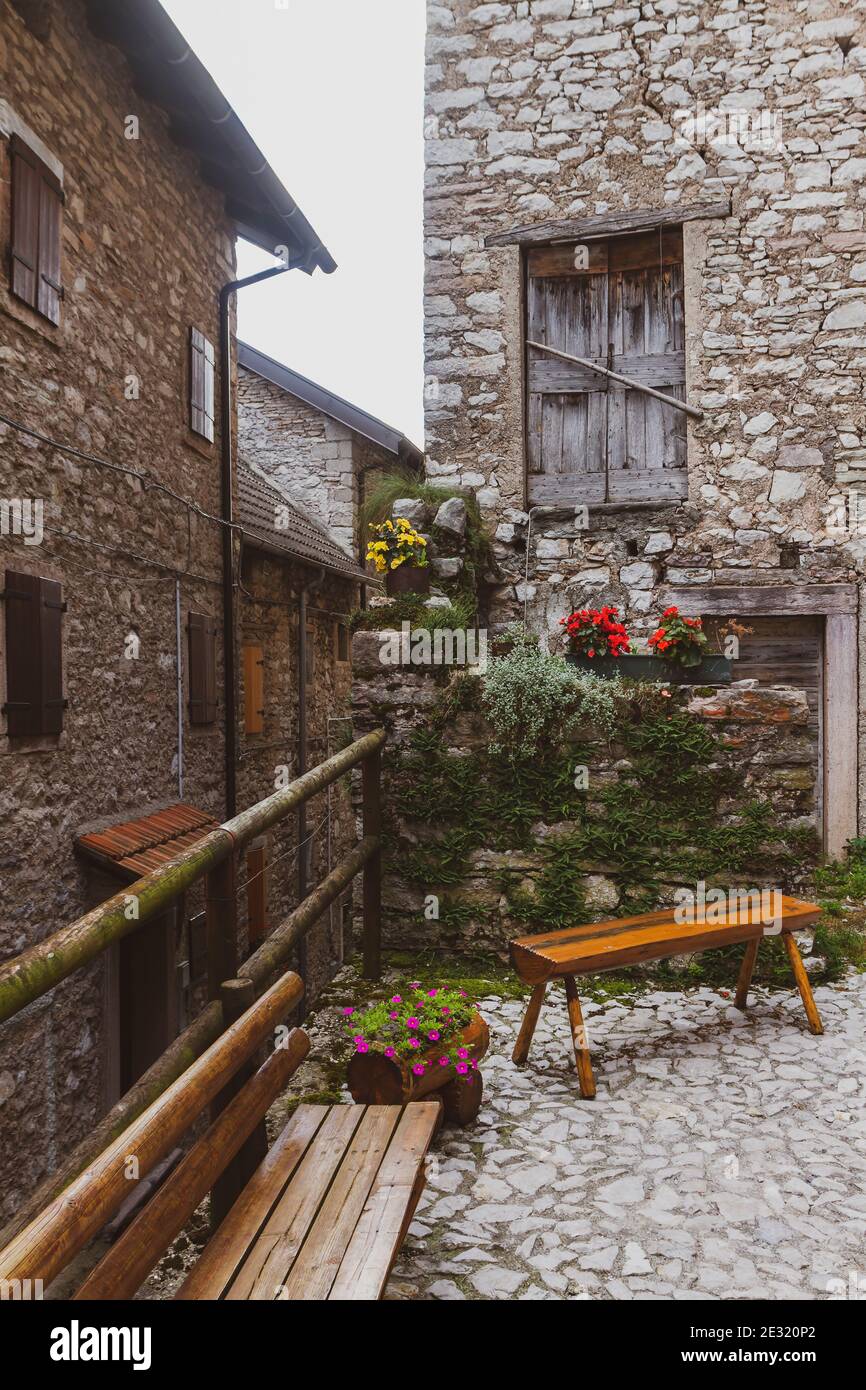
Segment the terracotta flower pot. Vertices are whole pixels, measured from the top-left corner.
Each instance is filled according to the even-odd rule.
[[[437,1043],[410,1059],[388,1058],[379,1052],[355,1053],[348,1064],[348,1086],[354,1101],[363,1104],[401,1104],[422,1099],[444,1088],[454,1088],[454,1100],[459,1092],[468,1092],[469,1097],[477,1096],[474,1113],[480,1104],[481,1082],[480,1072],[472,1071],[465,1077],[458,1074],[454,1066],[442,1067],[437,1059],[444,1054],[454,1058],[459,1047],[467,1049],[470,1059],[477,1061],[489,1048],[489,1029],[484,1019],[476,1012],[462,1033],[443,1043]],[[450,1113],[452,1107],[446,1094],[446,1116],[467,1124],[474,1115],[465,1117]],[[428,1064],[424,1076],[415,1076],[411,1067],[418,1062]]]
[[[388,595],[392,597],[408,593],[427,594],[430,589],[430,566],[417,566],[405,563],[395,570],[389,569],[386,573],[385,589]]]

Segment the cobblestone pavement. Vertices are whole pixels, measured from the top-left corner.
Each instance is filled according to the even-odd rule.
[[[455,1299],[792,1299],[866,1295],[866,1083],[866,976],[851,972],[841,983],[814,992],[827,1031],[822,1038],[809,1035],[798,995],[756,989],[744,1016],[717,990],[644,993],[628,1003],[583,1004],[599,1089],[595,1101],[581,1101],[569,1057],[569,1033],[561,990],[549,991],[527,1066],[518,1070],[509,1059],[523,1004],[489,997],[478,1004],[491,1026],[491,1052],[484,1061],[485,1100],[475,1127],[441,1132],[426,1191],[388,1287],[390,1298]]]

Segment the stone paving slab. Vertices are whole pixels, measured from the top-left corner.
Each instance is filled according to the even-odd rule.
[[[562,991],[549,989],[527,1066],[516,1069],[509,1058],[524,1004],[493,997],[478,1003],[491,1028],[491,1052],[484,1061],[485,1102],[474,1128],[442,1130],[427,1185],[386,1295],[398,1299],[546,1299],[784,1300],[866,1295],[866,976],[851,971],[841,983],[814,991],[827,1032],[820,1038],[807,1032],[799,995],[754,989],[746,1016],[717,990],[647,992],[630,1001],[583,1004],[599,1090],[593,1102],[579,1098]]]

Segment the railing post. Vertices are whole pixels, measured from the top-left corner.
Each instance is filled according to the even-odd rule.
[[[266,1154],[268,1146],[266,1126],[264,1118],[252,1131],[236,1155],[225,1168],[211,1190],[210,1218],[212,1231],[217,1228]],[[256,993],[253,981],[245,978],[233,978],[223,982],[220,992],[225,1029],[236,1021],[255,1003]],[[232,1079],[211,1104],[210,1119],[212,1124],[250,1077],[254,1075],[262,1059],[260,1050],[239,1068]]]
[[[234,849],[219,865],[208,873],[206,879],[206,918],[208,999],[219,999],[222,982],[237,976],[238,962],[237,933],[238,929],[237,890],[237,853]]]
[[[363,871],[363,978],[377,980],[381,978],[381,849],[367,861]],[[381,836],[381,752],[379,748],[362,762],[362,810],[364,836]]]

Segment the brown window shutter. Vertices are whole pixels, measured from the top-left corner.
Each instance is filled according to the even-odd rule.
[[[190,331],[190,426],[193,431],[212,442],[214,438],[214,380],[215,360],[213,344],[194,326]]]
[[[246,855],[247,881],[248,937],[250,945],[267,935],[267,890],[266,851],[264,846],[251,848]]]
[[[189,701],[190,723],[195,724],[208,724],[215,721],[217,709],[216,684],[216,632],[214,620],[206,615],[190,611],[188,618],[189,668]]]
[[[263,732],[264,722],[264,664],[263,647],[254,645],[246,645],[244,651],[245,733],[258,734]]]
[[[53,173],[17,135],[13,135],[10,142],[12,189],[11,287],[16,296],[54,323],[60,322],[61,280],[61,237],[63,194],[59,181]]]
[[[61,585],[55,581],[7,570],[5,576],[7,702],[5,707],[8,735],[12,738],[62,733],[65,702],[62,691],[62,614],[65,610]]]

